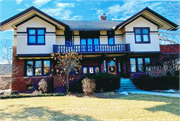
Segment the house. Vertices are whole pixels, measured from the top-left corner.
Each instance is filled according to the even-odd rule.
[[[100,21],[60,21],[34,7],[31,7],[18,14],[0,23],[0,30],[3,31],[14,29],[14,36],[13,59],[13,66],[19,66],[19,71],[15,74],[13,74],[14,82],[12,85],[12,89],[21,92],[25,92],[33,85],[37,84],[41,78],[47,78],[49,85],[53,86],[56,83],[54,78],[50,77],[51,69],[54,67],[52,57],[49,55],[54,52],[69,52],[74,50],[83,55],[82,65],[82,69],[78,71],[77,77],[84,74],[91,74],[107,72],[112,74],[119,75],[122,77],[129,77],[130,74],[137,73],[145,73],[148,69],[147,64],[153,63],[153,58],[159,58],[160,54],[161,54],[160,49],[158,33],[158,29],[172,30],[176,30],[178,26],[174,23],[148,8],[146,8],[122,22],[106,20],[106,15],[100,16]]]

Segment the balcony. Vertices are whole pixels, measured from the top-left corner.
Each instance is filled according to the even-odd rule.
[[[73,50],[78,52],[79,53],[87,53],[102,52],[123,52],[130,51],[130,44],[120,44],[110,45],[106,44],[102,44],[100,45],[53,45],[53,51],[54,53],[58,52],[62,53],[63,52],[69,52]]]

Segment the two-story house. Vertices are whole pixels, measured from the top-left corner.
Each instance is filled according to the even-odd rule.
[[[153,62],[153,58],[157,58],[160,54],[160,49],[158,33],[158,29],[175,30],[179,26],[148,8],[142,10],[128,19],[122,22],[106,20],[106,15],[100,16],[100,21],[60,21],[50,16],[34,7],[31,7],[18,14],[0,23],[0,30],[3,31],[14,29],[13,66],[14,66],[19,68],[13,76],[17,80],[13,83],[12,88],[21,92],[26,91],[29,84],[28,79],[36,78],[36,80],[46,77],[53,81],[53,78],[49,78],[53,65],[53,61],[50,54],[54,52],[67,52],[74,50],[83,55],[82,66],[82,70],[77,70],[79,74],[91,74],[107,72],[112,74],[119,75],[122,77],[128,77],[130,73],[142,73],[146,72],[148,68],[146,65]],[[24,77],[25,81],[20,80]]]

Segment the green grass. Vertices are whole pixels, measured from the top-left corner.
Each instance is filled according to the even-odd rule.
[[[117,99],[107,99],[87,97],[83,97],[79,98],[74,96],[52,97],[36,97],[26,98],[8,99],[0,100],[0,120],[44,120],[42,121],[51,120],[49,121],[56,120],[72,120],[72,121],[76,120],[80,121],[93,120],[120,120],[133,121],[137,120],[142,121],[180,121],[180,108],[179,106],[180,98],[168,97],[159,96],[143,95],[131,95],[129,96],[123,96]]]

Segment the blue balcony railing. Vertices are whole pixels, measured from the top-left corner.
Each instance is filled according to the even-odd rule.
[[[118,44],[112,45],[103,44],[99,45],[53,45],[53,51],[54,53],[58,52],[62,53],[63,52],[69,52],[73,50],[81,53],[92,52],[92,53],[95,52],[123,52],[130,51],[130,44]]]

